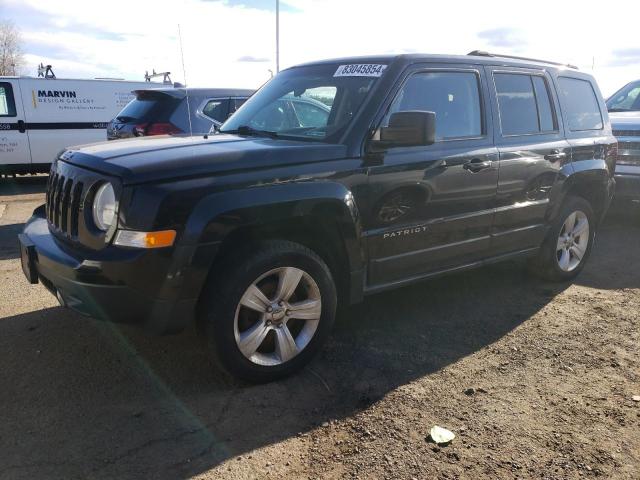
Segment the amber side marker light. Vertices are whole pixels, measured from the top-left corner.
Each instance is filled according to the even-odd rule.
[[[120,246],[139,248],[159,248],[172,246],[175,240],[176,234],[176,230],[168,230],[152,232],[141,232],[125,230],[118,230],[113,244]]]

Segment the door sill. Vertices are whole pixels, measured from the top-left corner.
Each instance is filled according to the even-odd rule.
[[[527,249],[500,255],[462,265],[435,271],[389,282],[375,285],[371,285],[365,286],[364,294],[369,295],[396,288],[440,276],[469,270],[496,263],[517,258],[522,258],[531,256],[538,252],[539,246]]]

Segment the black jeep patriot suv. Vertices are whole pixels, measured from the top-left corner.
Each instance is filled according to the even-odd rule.
[[[67,149],[53,162],[46,198],[20,234],[23,269],[31,283],[42,282],[65,306],[99,319],[137,324],[159,332],[174,332],[197,320],[215,357],[234,375],[252,381],[267,381],[287,375],[307,363],[329,336],[338,300],[355,303],[367,295],[445,273],[521,256],[530,256],[532,267],[550,280],[570,280],[583,268],[593,244],[595,231],[613,196],[616,148],[603,99],[593,78],[568,66],[474,52],[467,56],[403,55],[330,60],[289,68],[270,81],[212,136],[142,138]]]

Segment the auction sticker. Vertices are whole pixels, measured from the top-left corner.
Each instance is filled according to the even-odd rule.
[[[388,65],[380,64],[349,64],[347,65],[340,65],[334,74],[334,77],[380,77]]]

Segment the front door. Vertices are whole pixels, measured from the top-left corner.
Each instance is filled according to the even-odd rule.
[[[24,113],[20,91],[20,86],[18,81],[8,79],[0,81],[0,165],[13,165],[18,164],[27,165],[31,163],[31,156],[29,144],[29,140],[26,128]]]
[[[382,125],[386,125],[391,114],[398,111],[420,110],[436,112],[436,143],[426,147],[404,147],[392,148],[379,155],[369,170],[369,207],[362,217],[369,251],[368,284],[372,290],[471,263],[486,255],[489,248],[498,174],[498,156],[493,141],[484,74],[481,68],[469,66],[439,68],[417,69],[409,72],[382,120]]]
[[[538,247],[543,241],[546,231],[546,214],[555,196],[559,194],[562,169],[571,164],[570,147],[565,138],[563,128],[558,116],[559,106],[549,75],[542,70],[491,68],[494,118],[499,119],[496,131],[496,142],[500,155],[500,163],[496,213],[492,244],[492,254],[515,253]]]

